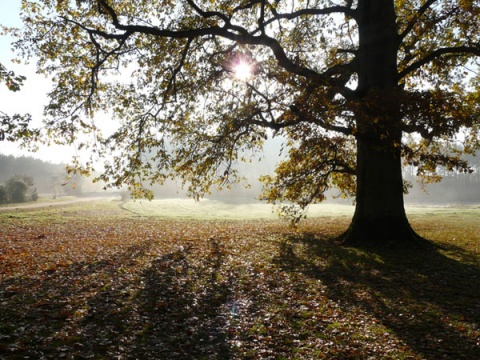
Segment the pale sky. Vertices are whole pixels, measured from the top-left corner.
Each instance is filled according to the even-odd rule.
[[[17,75],[23,75],[27,77],[25,84],[19,92],[10,92],[4,84],[0,84],[0,111],[7,113],[9,115],[30,113],[37,125],[41,123],[43,107],[47,102],[47,93],[50,88],[50,83],[48,79],[35,73],[35,66],[34,62],[28,65],[23,65],[15,64],[10,61],[16,56],[11,50],[11,45],[12,39],[8,37],[0,37],[0,62],[10,70],[14,70]],[[19,155],[31,156],[56,163],[63,162],[68,162],[75,153],[73,148],[54,146],[49,148],[45,147],[36,153],[32,153],[22,149],[16,144],[4,141],[0,143],[0,154],[21,156]],[[2,0],[0,7],[0,24],[7,26],[21,26],[19,15],[21,0]]]

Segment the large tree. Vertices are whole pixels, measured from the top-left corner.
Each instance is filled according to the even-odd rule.
[[[408,242],[417,238],[407,221],[403,199],[402,161],[417,167],[419,175],[428,179],[440,164],[455,171],[469,171],[468,164],[460,158],[462,153],[473,153],[478,147],[480,29],[478,0],[138,0],[24,0],[22,13],[24,28],[15,32],[18,37],[16,45],[21,57],[36,56],[40,72],[53,76],[55,85],[45,112],[48,135],[68,143],[80,138],[82,132],[91,133],[95,141],[84,140],[82,145],[92,144],[95,155],[106,158],[102,179],[113,186],[128,184],[133,191],[147,196],[140,184],[146,181],[161,182],[172,176],[181,176],[191,195],[200,197],[213,186],[238,179],[234,164],[261,150],[267,136],[278,136],[284,139],[286,159],[278,165],[275,175],[266,177],[266,200],[294,202],[305,208],[311,203],[324,200],[327,188],[338,188],[343,195],[356,195],[356,208],[352,223],[345,235],[346,244],[383,241]],[[114,119],[117,127],[103,137],[95,121],[100,115]],[[251,68],[251,76],[236,75],[238,65]]]

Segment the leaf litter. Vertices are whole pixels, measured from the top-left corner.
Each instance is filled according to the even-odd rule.
[[[406,250],[402,253],[372,252],[342,247],[331,240],[349,225],[346,218],[326,218],[306,221],[296,230],[279,221],[182,221],[136,217],[105,204],[109,211],[103,212],[96,206],[87,211],[69,205],[61,209],[25,210],[21,216],[0,215],[0,358],[71,359],[328,359],[480,359],[480,328],[478,246],[479,238],[468,237],[462,244],[460,226],[454,244],[443,238],[437,240],[443,247],[438,251],[426,254]],[[427,217],[415,219],[427,234],[430,227]]]

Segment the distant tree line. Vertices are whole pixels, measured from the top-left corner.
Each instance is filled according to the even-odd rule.
[[[20,177],[27,179],[35,179],[35,187],[40,194],[53,194],[54,197],[65,195],[80,195],[82,192],[83,179],[78,179],[74,178],[67,182],[66,164],[55,164],[30,157],[20,157],[0,155],[0,184],[8,182],[11,178]]]
[[[473,156],[465,156],[465,159],[469,162],[472,172],[468,173],[456,171],[448,171],[443,167],[438,167],[435,172],[438,176],[438,182],[434,181],[425,186],[417,181],[416,175],[417,169],[412,166],[404,167],[404,179],[410,182],[413,186],[406,197],[406,201],[413,202],[458,203],[480,203],[480,158]]]
[[[94,184],[85,177],[77,174],[67,174],[67,164],[56,164],[25,156],[17,157],[10,155],[4,155],[0,154],[0,184],[4,183],[10,178],[19,175],[29,177],[35,179],[35,184],[38,194],[47,194],[51,195],[55,198],[61,196],[69,195],[74,196],[80,196],[89,193],[98,192],[102,191],[103,184],[100,182]]]
[[[64,164],[55,164],[30,157],[26,157],[24,156],[20,157],[0,155],[0,183],[7,181],[7,179],[19,174],[35,179],[35,184],[39,193],[51,193],[51,178],[53,175],[66,174]]]
[[[88,192],[91,185],[83,178],[72,178],[66,185],[66,176],[65,164],[55,164],[30,157],[19,157],[0,155],[0,203],[7,201],[5,184],[12,178],[19,176],[34,179],[37,192],[41,194],[51,194],[55,197],[66,195],[80,195],[86,190]],[[406,202],[480,202],[480,157],[469,157],[468,160],[473,170],[472,174],[449,171],[439,167],[435,172],[443,178],[440,182],[429,184],[424,188],[416,182],[416,168],[412,166],[404,167],[404,178],[413,185],[406,198]],[[241,174],[245,176],[251,185],[248,189],[237,184],[232,184],[229,190],[221,192],[213,191],[210,197],[217,198],[247,199],[254,200],[261,191],[262,184],[258,180],[259,176],[274,170],[274,164],[267,161],[257,162],[240,164]],[[172,198],[186,195],[181,187],[181,181],[177,179],[168,181],[162,186],[153,186],[156,198]],[[273,159],[279,150],[277,146],[272,146],[269,150]],[[229,188],[229,183],[224,186]],[[337,194],[333,190],[332,195]],[[19,190],[21,185],[17,185]]]

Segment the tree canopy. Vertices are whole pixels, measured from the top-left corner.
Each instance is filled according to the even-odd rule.
[[[22,3],[23,29],[10,29],[17,37],[16,47],[20,58],[37,57],[38,71],[54,78],[49,104],[45,107],[45,130],[49,136],[67,144],[82,138],[81,146],[92,146],[93,156],[105,159],[102,179],[112,186],[128,185],[136,195],[151,196],[141,185],[146,182],[160,183],[173,176],[180,176],[192,196],[200,197],[213,186],[240,179],[234,164],[255,157],[269,136],[284,138],[286,159],[278,165],[275,176],[265,176],[266,189],[263,197],[272,202],[283,201],[296,203],[305,209],[310,203],[324,200],[326,189],[337,188],[345,197],[356,194],[357,208],[350,234],[354,238],[374,236],[365,229],[389,225],[377,234],[381,239],[399,231],[404,237],[410,231],[403,206],[402,162],[416,166],[420,177],[435,177],[437,165],[468,173],[469,167],[460,155],[474,153],[479,147],[479,112],[480,6],[476,0],[351,0],[341,1],[319,0],[185,0],[181,1],[157,0],[123,1],[117,0],[27,0]],[[95,122],[99,113],[115,119],[114,131]],[[251,75],[236,76],[237,66],[250,68]]]

